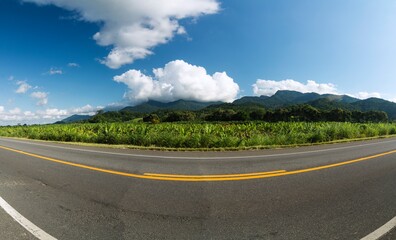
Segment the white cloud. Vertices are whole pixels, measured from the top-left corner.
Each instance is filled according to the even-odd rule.
[[[377,92],[370,92],[372,93],[366,92],[359,92],[358,94],[354,95],[355,97],[360,99],[375,98],[381,98],[381,94]]]
[[[130,70],[121,75],[114,77],[114,81],[126,84],[130,90],[124,95],[128,100],[135,104],[149,100],[155,100],[165,102],[175,101],[180,99],[206,102],[213,101],[220,101],[231,102],[236,98],[239,92],[239,87],[237,83],[224,72],[215,72],[212,76],[207,74],[205,68],[189,64],[181,60],[176,60],[166,64],[164,68],[153,69],[154,76],[148,76],[137,70]]]
[[[41,118],[48,119],[59,119],[66,116],[68,114],[67,110],[62,110],[55,108],[50,108],[52,109],[47,109],[43,111],[39,110],[38,112],[37,110],[37,116],[38,114]]]
[[[80,67],[80,65],[76,63],[72,62],[70,63],[68,63],[68,67],[72,67],[72,68],[76,67]]]
[[[289,90],[296,91],[304,93],[313,92],[321,94],[325,94],[328,93],[333,94],[337,94],[337,89],[335,85],[331,83],[320,84],[312,80],[308,80],[306,84],[290,79],[286,80],[278,81],[268,80],[264,80],[258,79],[253,86],[253,91],[255,95],[261,95],[270,96],[274,95],[277,91],[282,90]]]
[[[9,110],[9,112],[10,114],[15,115],[22,113],[20,112],[22,111],[18,108],[13,108],[15,109]]]
[[[24,114],[21,112],[19,108],[16,108],[7,112],[6,111],[0,112],[0,124],[4,125],[9,124],[13,125],[18,123],[16,122],[22,119]]]
[[[30,96],[38,101],[37,102],[36,104],[40,106],[46,105],[48,102],[48,93],[44,92],[33,92]]]
[[[52,123],[63,119],[75,114],[94,115],[98,110],[99,110],[104,108],[99,106],[97,107],[93,107],[90,105],[84,105],[86,106],[65,110],[67,109],[50,108],[43,110],[39,110],[34,112],[30,111],[23,111],[19,108],[16,108],[6,111],[4,107],[0,106],[0,125],[6,125],[27,124],[39,124]]]
[[[347,95],[358,99],[377,98],[383,98],[383,96],[378,92],[366,92],[350,93],[346,93],[340,92],[337,88],[335,84],[329,83],[321,84],[316,82],[312,80],[308,80],[306,84],[296,81],[291,79],[278,81],[268,80],[264,80],[258,79],[255,84],[252,85],[254,94],[259,95],[271,96],[275,94],[279,90],[287,90],[296,91],[304,93],[313,92],[320,94],[327,94],[325,93],[340,95]],[[392,102],[396,102],[396,99],[384,98]]]
[[[64,72],[60,69],[54,68],[50,68],[50,70],[45,74],[52,75],[62,75],[63,73]]]
[[[47,5],[51,4],[77,13],[80,20],[99,23],[101,24],[101,29],[93,37],[100,46],[113,46],[108,56],[101,61],[104,64],[111,68],[118,68],[135,60],[144,58],[149,55],[153,54],[152,49],[157,46],[168,42],[177,34],[185,34],[186,30],[180,25],[179,20],[187,18],[197,18],[202,15],[218,13],[220,7],[217,0],[168,0],[164,1],[154,0],[116,0],[112,1],[106,0],[91,0],[87,1],[75,0],[23,0],[26,2],[32,2],[41,5]]]
[[[97,111],[102,109],[105,107],[100,106],[94,107],[88,104],[82,107],[76,108],[72,108],[74,109],[69,110],[69,112],[71,115],[76,114],[90,115],[94,115]]]
[[[16,83],[18,86],[18,88],[15,92],[20,94],[24,94],[25,93],[30,89],[33,87],[31,86],[25,81],[17,81]]]

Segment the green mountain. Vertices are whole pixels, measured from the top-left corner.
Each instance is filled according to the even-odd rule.
[[[321,95],[321,96],[331,101],[343,103],[352,103],[357,102],[362,100],[355,98],[354,98],[347,95],[337,95],[329,94],[328,94]]]
[[[234,101],[233,104],[240,105],[248,103],[253,103],[263,105],[264,102],[271,97],[265,96],[258,96],[260,97],[254,96],[247,96],[243,97]]]
[[[305,104],[321,99],[326,99],[332,102],[345,103],[351,103],[356,102],[361,100],[345,95],[341,95],[325,94],[321,95],[316,93],[303,93],[295,91],[282,90],[276,92],[273,96],[269,97],[265,96],[255,97],[244,97],[235,101],[234,100],[234,104],[242,104],[251,103],[260,104],[267,108],[273,108],[271,109],[289,106],[299,104]]]
[[[307,110],[309,106],[321,111],[337,111],[341,110],[366,112],[371,111],[381,111],[386,112],[390,120],[396,120],[396,103],[391,102],[381,99],[373,98],[362,100],[345,95],[322,94],[312,93],[304,93],[293,91],[279,91],[271,97],[265,96],[258,97],[252,96],[243,97],[231,103],[215,102],[201,102],[181,100],[165,103],[154,101],[149,101],[136,106],[129,106],[117,111],[102,112],[89,119],[88,122],[122,122],[143,117],[149,113],[155,112],[158,116],[167,116],[170,111],[188,111],[195,112],[191,116],[201,117],[209,114],[216,115],[217,113],[228,114],[239,112],[248,114],[252,113],[262,115],[268,110],[278,111],[279,109],[288,108],[297,113],[301,110]],[[64,122],[73,122],[88,119],[90,116],[80,116],[76,115],[61,121]],[[237,116],[242,119],[245,116]]]
[[[151,100],[149,101],[136,106],[135,106],[126,107],[120,110],[124,111],[140,113],[150,113],[161,110],[174,110],[195,111],[200,110],[214,104],[218,104],[221,102],[198,102],[194,101],[178,100],[173,102],[165,103]]]
[[[318,109],[328,111],[338,109],[343,109],[351,111],[355,110],[359,110],[354,106],[349,103],[341,101],[335,101],[328,98],[322,98],[308,102],[304,104],[306,104]]]
[[[73,123],[86,120],[90,119],[93,116],[85,115],[73,115],[69,117],[55,123],[58,124]]]
[[[387,113],[389,118],[392,119],[396,119],[396,103],[377,98],[370,98],[368,99],[363,100],[350,104],[353,106],[357,109],[361,111],[383,111]]]
[[[233,103],[224,103],[211,105],[201,110],[204,112],[208,112],[220,109],[227,110],[233,110],[238,111],[243,110],[248,111],[263,110],[263,106],[261,104],[253,102],[248,102],[244,103],[241,103],[237,104]]]

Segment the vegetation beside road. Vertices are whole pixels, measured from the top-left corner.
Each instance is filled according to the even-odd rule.
[[[310,144],[328,142],[346,139],[352,139],[392,135],[396,134],[396,123],[360,123],[338,122],[278,122],[272,123],[260,121],[248,121],[246,122],[192,122],[162,123],[156,124],[140,122],[118,123],[83,123],[27,126],[16,126],[0,127],[0,136],[69,142],[119,144],[148,147],[173,148],[194,148],[199,149],[210,148],[244,148],[254,147]]]
[[[271,97],[245,97],[230,103],[203,103],[182,100],[166,103],[152,101],[114,111],[99,110],[94,116],[79,116],[75,115],[51,125],[0,127],[0,136],[68,142],[112,144],[165,149],[231,149],[264,148],[278,146],[314,144],[352,139],[358,139],[396,135],[396,104],[379,99],[358,100],[348,96],[326,95],[320,95],[313,93],[301,93],[289,91],[279,91]]]
[[[154,112],[147,113],[137,112],[133,112],[126,110],[104,112],[100,111],[95,115],[88,119],[79,122],[100,123],[121,122],[131,121],[137,118],[142,118],[148,122],[156,118],[155,123],[164,122],[232,122],[238,121],[240,122],[253,121],[278,122],[339,122],[370,123],[387,122],[390,120],[386,112],[380,111],[369,111],[365,112],[338,108],[325,110],[316,108],[306,104],[302,104],[274,109],[268,109],[256,104],[244,104],[240,105],[230,104],[223,104],[219,105],[213,105],[197,111],[182,110],[158,110]]]

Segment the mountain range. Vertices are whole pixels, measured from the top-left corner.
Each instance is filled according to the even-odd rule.
[[[136,106],[132,106],[126,107],[120,110],[121,111],[126,111],[138,113],[151,113],[160,110],[176,110],[195,111],[200,110],[212,105],[220,104],[223,102],[201,102],[182,100],[178,100],[173,102],[165,103],[151,100],[149,101]]]
[[[79,115],[75,114],[77,115],[73,115],[64,119],[60,121],[56,122],[56,124],[63,123],[71,123],[87,120],[91,118],[93,116],[87,115]]]
[[[249,96],[243,97],[234,101],[231,106],[249,107],[250,106],[261,106],[270,109],[280,108],[300,104],[306,104],[322,110],[342,109],[360,111],[385,111],[390,119],[396,119],[396,103],[378,98],[369,98],[363,100],[346,95],[325,94],[311,93],[303,93],[295,91],[281,90],[270,96]],[[182,110],[195,111],[204,109],[209,107],[214,108],[229,107],[231,104],[218,102],[209,102],[205,103],[192,101],[178,100],[178,101],[167,103],[163,103],[155,101],[151,101],[132,107],[126,107],[120,111],[128,111],[145,113],[149,113],[161,110]]]
[[[370,98],[362,100],[346,95],[323,94],[311,93],[304,93],[293,91],[279,91],[271,97],[264,96],[256,97],[243,97],[233,102],[235,105],[241,104],[252,103],[259,104],[270,109],[286,107],[298,104],[306,104],[322,110],[343,109],[353,111],[360,111],[364,112],[371,111],[382,111],[387,113],[389,118],[393,120],[396,119],[396,103],[378,98]]]
[[[353,111],[360,111],[364,112],[369,111],[382,111],[386,112],[390,120],[396,120],[396,103],[378,98],[370,98],[362,100],[346,95],[307,93],[303,93],[295,91],[281,90],[270,96],[246,96],[236,100],[232,103],[212,102],[201,102],[182,100],[166,103],[151,100],[147,102],[134,106],[128,106],[118,111],[123,111],[137,113],[150,113],[162,110],[172,110],[195,111],[202,110],[208,108],[228,108],[232,107],[241,108],[257,107],[258,106],[270,109],[282,108],[300,104],[306,104],[321,110],[343,109]],[[67,123],[84,120],[89,118],[89,116],[76,116],[74,115],[62,121]]]
[[[325,99],[331,102],[340,103],[347,103],[345,104],[354,103],[360,100],[346,95],[341,95],[325,94],[321,95],[316,93],[303,93],[295,91],[282,90],[277,92],[270,97],[266,96],[262,96],[258,97],[253,96],[243,97],[234,101],[233,103],[239,105],[237,104],[250,103],[257,103],[271,109],[276,108],[284,107],[299,104],[304,104],[321,99]]]

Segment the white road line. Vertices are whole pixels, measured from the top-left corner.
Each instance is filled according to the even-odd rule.
[[[370,146],[396,142],[396,140],[387,141],[372,143],[363,144],[343,147],[334,148],[309,151],[298,152],[286,153],[275,154],[259,155],[241,156],[221,157],[190,157],[170,156],[150,155],[138,154],[120,153],[92,150],[75,148],[58,146],[42,144],[30,142],[14,140],[0,138],[1,141],[10,142],[22,143],[23,144],[40,146],[67,150],[84,152],[104,154],[111,155],[123,156],[138,157],[146,158],[169,159],[173,159],[196,160],[208,160],[245,159],[265,158],[286,156],[301,155],[306,154],[326,152],[357,148]]]
[[[11,206],[2,198],[0,196],[0,207],[4,209],[10,216],[24,228],[36,237],[37,239],[42,240],[55,240],[57,239],[53,237],[35,225],[27,219],[24,217]]]
[[[384,236],[394,228],[396,228],[396,217],[394,217],[394,218],[378,229],[372,233],[361,239],[362,240],[377,240]]]

